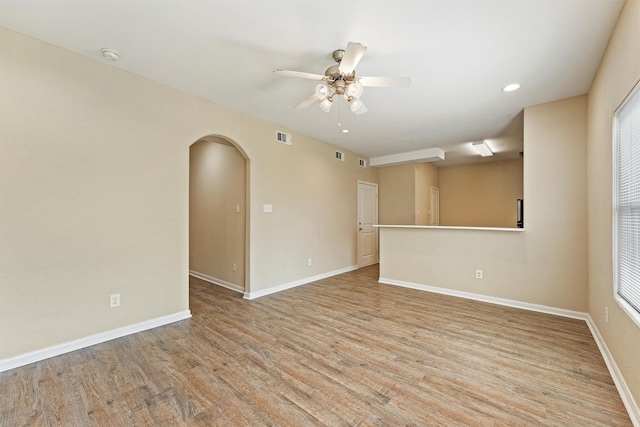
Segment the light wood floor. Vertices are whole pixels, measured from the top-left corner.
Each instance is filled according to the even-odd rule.
[[[124,426],[209,425],[231,426],[379,425],[400,426],[504,426],[537,425],[560,426],[627,426],[631,424],[603,360],[585,322],[378,284],[376,265],[252,301],[243,300],[240,294],[191,278],[191,319],[115,340],[0,374],[0,425]]]

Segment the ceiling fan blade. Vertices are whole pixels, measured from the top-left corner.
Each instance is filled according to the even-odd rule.
[[[411,83],[411,79],[408,77],[361,77],[358,79],[362,86],[369,87],[408,87]]]
[[[308,107],[314,103],[319,98],[314,94],[313,94],[305,100],[303,101],[294,108],[296,109],[303,109]]]
[[[314,80],[321,80],[326,76],[311,73],[296,71],[278,69],[273,71],[273,73],[280,76],[300,78]]]
[[[339,66],[339,70],[341,74],[348,75],[353,73],[355,68],[359,62],[366,51],[367,47],[359,43],[349,42],[343,56]]]

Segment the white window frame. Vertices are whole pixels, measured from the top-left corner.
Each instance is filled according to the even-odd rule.
[[[636,308],[620,295],[619,290],[619,237],[619,167],[618,149],[619,147],[618,133],[619,125],[619,115],[629,104],[632,99],[637,106],[637,114],[640,114],[640,82],[638,82],[615,112],[613,119],[613,215],[613,281],[614,299],[639,327],[640,325],[640,306]],[[636,254],[635,259],[640,263],[640,248],[636,248]],[[635,137],[632,141],[638,144],[638,150],[640,153],[640,137],[636,141]],[[640,287],[640,278],[634,286]],[[637,162],[640,170],[640,156]],[[637,134],[640,135],[640,128]],[[640,186],[640,177],[638,179],[639,184]],[[640,124],[640,119],[636,123]],[[640,272],[640,264],[638,269]]]

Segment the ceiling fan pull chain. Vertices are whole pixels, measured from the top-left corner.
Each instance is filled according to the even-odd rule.
[[[338,127],[341,127],[341,102],[340,98],[342,97],[338,97]]]

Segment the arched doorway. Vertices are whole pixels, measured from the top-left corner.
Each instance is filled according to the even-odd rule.
[[[247,273],[248,269],[248,209],[247,192],[248,180],[248,158],[232,141],[220,136],[208,136],[200,139],[190,146],[189,223],[189,271],[190,275],[239,292],[248,291]]]

